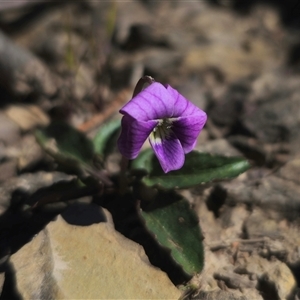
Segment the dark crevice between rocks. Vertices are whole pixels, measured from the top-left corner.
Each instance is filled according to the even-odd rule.
[[[22,216],[16,217],[21,220],[15,224],[8,224],[3,228],[0,229],[0,240],[6,240],[11,253],[15,253],[27,243],[39,232],[51,221],[54,219],[58,212],[51,212],[49,213],[38,213],[34,214],[29,218],[22,219]]]
[[[11,254],[16,252],[27,243],[51,221],[61,212],[64,207],[59,206],[57,209],[51,209],[47,211],[47,209],[40,209],[32,210],[26,209],[26,204],[30,203],[31,199],[35,199],[36,195],[39,195],[40,190],[31,195],[21,190],[17,190],[12,193],[10,207],[0,216],[0,245],[5,245]]]
[[[288,55],[287,54],[287,59],[286,64],[293,69],[299,72],[300,70],[300,43],[295,43],[290,49]]]
[[[76,215],[81,214],[81,226],[87,226],[94,223],[98,223],[104,220],[104,215],[99,211],[94,211],[91,215],[91,208],[88,203],[73,203],[75,199],[96,193],[99,187],[91,187],[82,188],[77,186],[76,181],[67,182],[61,181],[44,188],[39,189],[32,194],[30,194],[18,189],[13,192],[11,197],[10,206],[0,217],[0,246],[3,242],[10,249],[10,253],[14,253],[20,249],[23,245],[27,243],[50,222],[59,214],[63,212],[70,204],[70,199],[74,205],[72,212]],[[66,213],[64,216],[66,221],[72,224],[76,222],[80,224],[79,220],[75,220],[74,217]]]
[[[249,235],[246,227],[246,223],[248,218],[245,220],[244,220],[242,228],[242,231],[240,235],[240,238],[245,240],[249,239]]]
[[[245,157],[255,163],[256,166],[266,166],[266,161],[267,159],[266,154],[261,151],[261,149],[257,149],[248,145],[245,143],[245,139],[240,139],[240,136],[232,136],[228,138],[229,143],[234,147],[240,151]]]
[[[255,138],[255,135],[244,125],[243,120],[239,120],[239,119],[234,122],[231,128],[229,133],[228,133],[227,137],[230,136],[241,135],[243,136]]]
[[[214,215],[217,219],[220,215],[220,210],[221,208],[225,203],[227,195],[227,192],[224,188],[219,185],[215,185],[213,189],[206,202],[207,208],[214,213]]]
[[[121,45],[120,46],[122,50],[129,51],[135,51],[142,48],[149,47],[171,48],[171,47],[168,43],[165,38],[161,37],[155,35],[151,26],[144,24],[133,24],[130,28],[129,36],[128,37],[126,41]]]
[[[264,300],[280,300],[280,299],[276,290],[274,283],[269,282],[266,278],[262,277],[258,282],[257,289],[260,293]]]
[[[22,300],[22,298],[17,289],[16,282],[15,274],[15,270],[14,269],[10,263],[6,263],[4,269],[5,267],[5,279],[4,284],[2,290],[2,292],[0,296],[0,300]]]

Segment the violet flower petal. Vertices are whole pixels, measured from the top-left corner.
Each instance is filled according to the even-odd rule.
[[[192,151],[195,146],[197,139],[197,138],[206,122],[207,117],[205,113],[204,112],[200,110],[197,114],[190,116],[179,118],[175,121],[173,122],[172,127],[173,132],[175,133],[178,139],[179,139],[185,154],[190,152],[191,151]]]
[[[138,121],[134,119],[129,116],[125,115],[122,119],[122,130],[120,136],[118,140],[118,147],[120,151],[123,156],[129,159],[133,159],[137,157],[140,150],[142,146],[152,131],[158,123],[158,121],[152,120],[146,122],[142,121]]]
[[[161,83],[155,82],[149,86],[142,91],[125,105],[119,112],[124,115],[128,115],[137,120],[146,121],[150,120],[161,119],[171,117],[173,113],[173,109],[175,100],[165,87]]]
[[[169,117],[177,117],[192,116],[196,114],[203,114],[207,115],[205,113],[191,102],[189,101],[184,97],[176,90],[169,85],[166,85],[166,88],[169,94],[175,102],[174,101],[174,106],[172,116]]]
[[[173,132],[166,138],[155,138],[153,134],[150,135],[149,140],[154,152],[157,157],[164,172],[166,173],[173,170],[178,170],[183,166],[185,159],[184,152],[180,142],[177,138]]]

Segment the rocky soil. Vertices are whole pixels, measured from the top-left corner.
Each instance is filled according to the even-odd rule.
[[[300,13],[299,1],[242,1],[126,1],[34,2],[25,1],[0,3],[0,88],[1,92],[0,125],[0,299],[180,299],[279,299],[300,300]],[[107,120],[117,116],[121,106],[130,99],[134,85],[142,75],[151,75],[158,81],[170,84],[208,113],[208,121],[198,141],[197,150],[226,155],[243,155],[252,162],[252,169],[230,181],[214,183],[181,192],[192,204],[199,217],[205,244],[205,266],[203,272],[190,279],[184,278],[178,268],[167,266],[160,254],[151,255],[141,246],[144,232],[141,224],[133,220],[131,212],[125,210],[122,217],[115,216],[111,203],[102,208],[95,196],[71,195],[66,202],[59,186],[74,183],[74,175],[64,173],[41,149],[34,136],[35,129],[56,120],[63,120],[92,137],[97,129]],[[29,214],[24,204],[42,203],[39,210]],[[110,160],[110,169],[115,171],[117,155]]]

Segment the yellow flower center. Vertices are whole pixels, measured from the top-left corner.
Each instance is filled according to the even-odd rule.
[[[155,143],[161,143],[162,140],[168,139],[172,131],[172,121],[170,118],[166,118],[164,119],[159,119],[159,123],[158,124],[153,130],[151,134],[151,138],[155,140]]]

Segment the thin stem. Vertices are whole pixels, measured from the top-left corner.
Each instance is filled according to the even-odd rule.
[[[123,156],[122,157],[120,166],[121,168],[120,172],[119,187],[119,192],[121,195],[125,193],[128,183],[127,177],[126,175],[127,169],[129,165],[129,160]]]
[[[104,185],[108,187],[112,187],[113,186],[113,182],[110,179],[106,171],[104,170],[95,170],[91,168],[87,167],[84,169],[91,175],[101,181]]]
[[[146,75],[141,78],[140,79],[137,83],[134,90],[132,98],[134,97],[144,89],[146,84],[148,84],[148,86],[155,82],[154,78],[153,78],[150,76]]]

